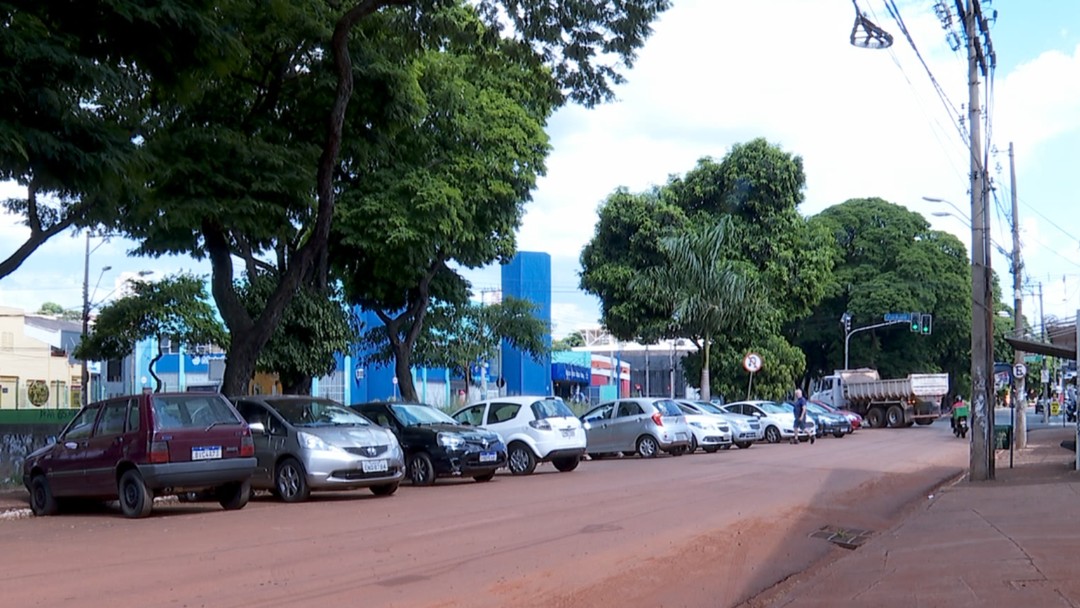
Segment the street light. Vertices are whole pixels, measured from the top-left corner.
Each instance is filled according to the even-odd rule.
[[[669,397],[674,400],[675,396],[675,390],[674,386],[675,380],[674,356],[677,346],[683,346],[686,340],[680,339],[671,342],[671,346],[669,358]]]

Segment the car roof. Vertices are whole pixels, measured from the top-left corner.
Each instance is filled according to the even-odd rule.
[[[561,397],[550,395],[517,395],[513,396],[507,396],[484,399],[467,405],[462,407],[472,407],[478,405],[495,402],[506,403],[516,403],[526,405],[530,405],[535,402],[541,400],[556,399],[561,400]]]

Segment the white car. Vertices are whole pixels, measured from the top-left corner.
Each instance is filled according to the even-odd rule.
[[[751,416],[729,412],[712,403],[703,401],[679,401],[680,407],[684,406],[698,413],[712,415],[724,420],[730,425],[733,444],[742,449],[748,449],[756,442],[764,439],[765,433],[759,418]]]
[[[507,447],[509,469],[514,476],[531,474],[539,462],[551,462],[561,473],[575,470],[586,450],[587,444],[586,434],[581,423],[559,397],[527,396],[513,396],[487,400],[462,408],[451,416],[460,423],[484,428],[499,433]]]
[[[732,443],[732,431],[729,423],[719,417],[701,412],[681,402],[676,402],[683,412],[687,423],[691,428],[691,442],[686,453],[694,453],[699,446],[707,453],[713,453],[722,448],[729,449]]]
[[[790,409],[781,404],[775,402],[758,400],[737,402],[724,405],[720,408],[729,412],[751,416],[758,418],[764,428],[764,440],[770,443],[777,443],[784,439],[795,437],[794,416]],[[799,440],[805,440],[814,436],[816,432],[814,421],[807,416],[805,432],[799,434]]]

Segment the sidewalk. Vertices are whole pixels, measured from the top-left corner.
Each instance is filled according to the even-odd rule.
[[[1060,447],[1061,440],[1074,437],[1075,429],[1071,427],[1030,431],[1028,449],[1014,454],[1014,469],[1008,469],[1008,450],[997,452],[995,481],[975,484],[964,480],[939,490],[896,527],[871,538],[864,545],[822,568],[811,570],[750,602],[754,606],[797,608],[836,606],[917,607],[1036,607],[1065,606],[1080,607],[1080,473],[1072,470],[1075,454]]]

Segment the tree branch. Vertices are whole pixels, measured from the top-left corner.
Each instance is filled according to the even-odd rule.
[[[90,206],[81,202],[70,207],[64,218],[43,229],[41,225],[37,210],[36,189],[31,185],[28,201],[28,221],[31,231],[30,237],[14,252],[7,258],[0,262],[0,278],[4,278],[18,269],[39,246],[57,234],[65,230],[83,217]]]
[[[245,334],[253,330],[254,322],[241,302],[235,288],[230,247],[224,229],[207,219],[203,219],[202,231],[212,267],[212,275],[211,286],[215,301],[232,335]]]

